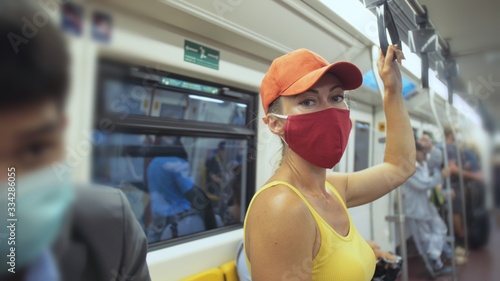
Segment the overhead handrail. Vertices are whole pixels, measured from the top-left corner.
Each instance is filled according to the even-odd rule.
[[[389,5],[386,0],[383,4],[376,7],[378,26],[379,40],[382,51],[384,56],[386,56],[387,51],[390,44],[387,39],[387,31],[389,34],[389,36],[392,42],[390,43],[393,45],[397,44],[397,49],[402,50],[401,42],[400,37]],[[396,60],[396,56],[394,56],[394,60]]]
[[[376,8],[376,13],[378,25],[378,30],[380,47],[384,56],[386,56],[387,51],[390,45],[387,38],[387,33],[389,33],[390,40],[392,45],[397,44],[397,49],[402,50],[401,42],[399,34],[389,5],[387,0],[364,0],[364,3],[367,8]],[[394,60],[396,60],[396,56],[394,56]]]

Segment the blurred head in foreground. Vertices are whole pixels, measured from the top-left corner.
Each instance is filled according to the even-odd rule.
[[[67,175],[54,173],[53,165],[63,159],[63,135],[65,127],[64,104],[67,96],[68,74],[68,55],[63,37],[58,30],[50,21],[49,11],[40,6],[38,1],[12,1],[0,0],[0,126],[2,133],[0,140],[0,198],[2,209],[0,213],[0,249],[0,275],[22,271],[40,257],[57,237],[63,224],[65,214],[74,198],[74,191]],[[17,218],[18,220],[8,224],[4,226],[8,218]],[[15,239],[3,239],[15,235]],[[12,207],[7,213],[7,206]]]
[[[63,132],[65,125],[63,107],[67,96],[68,74],[68,55],[64,40],[58,29],[49,20],[49,14],[45,13],[47,19],[39,15],[44,11],[39,6],[30,5],[31,1],[12,1],[0,0],[0,128],[2,128],[2,138],[0,138],[0,164],[8,166],[15,166],[17,175],[28,173],[48,165],[62,158],[63,146]],[[0,180],[6,180],[6,173],[0,173]]]
[[[50,21],[51,16],[57,14],[60,7],[55,1],[0,0],[0,126],[2,133],[0,140],[0,232],[0,280],[54,280],[87,280],[102,281],[115,280],[118,273],[122,278],[143,281],[150,281],[146,262],[147,242],[144,232],[136,219],[124,194],[118,189],[88,184],[82,188],[75,188],[70,178],[71,163],[66,162],[64,136],[66,125],[64,108],[68,93],[69,67],[69,56],[63,35]]]

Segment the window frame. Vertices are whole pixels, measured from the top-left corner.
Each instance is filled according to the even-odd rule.
[[[169,135],[187,137],[220,138],[247,140],[248,144],[247,157],[246,188],[242,202],[245,212],[247,210],[252,197],[255,192],[257,155],[257,123],[258,93],[234,87],[174,73],[155,69],[153,75],[146,67],[134,64],[130,64],[102,57],[97,62],[97,72],[94,105],[93,129],[108,134],[136,134],[159,135]],[[129,114],[123,118],[117,114],[109,113],[106,108],[104,88],[105,84],[110,79],[115,79],[123,83],[134,85],[145,85],[142,83],[155,83],[151,91],[150,109],[154,99],[154,92],[163,89],[180,93],[191,94],[233,102],[243,103],[247,105],[246,112],[246,126],[230,125],[217,123],[152,116],[145,116]],[[243,222],[233,224],[184,236],[163,241],[148,243],[148,251],[152,251],[173,246],[243,228]],[[163,77],[177,79],[193,83],[219,88],[221,92],[216,95],[198,91],[185,89],[162,84],[159,83]],[[113,128],[111,132],[107,132],[102,123],[103,119]],[[96,143],[92,148],[92,164],[97,156]],[[225,91],[231,93],[225,95]],[[90,178],[94,179],[93,173]]]

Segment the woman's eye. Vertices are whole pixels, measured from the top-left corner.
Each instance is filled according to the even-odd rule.
[[[332,96],[332,101],[337,103],[340,102],[344,101],[344,96],[338,95],[333,97]]]
[[[300,104],[306,106],[310,106],[314,105],[314,101],[309,99],[307,100],[303,100],[305,101],[300,102]]]

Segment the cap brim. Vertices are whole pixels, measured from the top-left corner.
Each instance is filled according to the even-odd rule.
[[[312,87],[325,73],[331,73],[336,76],[339,80],[344,90],[351,90],[359,88],[362,84],[363,80],[362,74],[358,67],[351,63],[347,62],[338,62],[326,66],[311,72],[305,75],[299,79],[287,88],[281,95],[286,96],[290,96],[300,94],[306,91]]]

